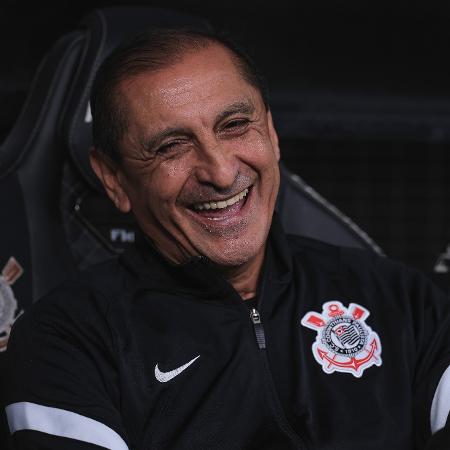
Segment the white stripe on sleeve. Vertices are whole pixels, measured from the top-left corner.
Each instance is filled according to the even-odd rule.
[[[45,406],[28,402],[21,402],[7,405],[6,412],[9,426],[11,434],[17,431],[24,430],[33,430],[57,436],[75,439],[81,441],[98,445],[111,450],[128,450],[128,447],[119,434],[107,426],[95,420],[67,410]]]
[[[450,410],[450,365],[442,375],[434,395],[431,408],[430,418],[431,432],[434,434],[445,426]]]

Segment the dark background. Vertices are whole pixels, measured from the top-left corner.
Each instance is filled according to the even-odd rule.
[[[248,2],[232,0],[224,2],[170,0],[132,3],[158,6],[190,12],[207,18],[218,28],[228,30],[246,46],[269,81],[272,108],[282,143],[282,157],[286,165],[304,179],[372,236],[388,255],[429,271],[450,240],[450,57],[450,4],[426,2],[413,4],[354,1],[296,1]],[[38,64],[45,53],[60,36],[76,27],[83,15],[97,7],[128,4],[125,2],[74,2],[62,1],[52,4],[3,1],[0,6],[0,143],[4,139],[17,117]]]

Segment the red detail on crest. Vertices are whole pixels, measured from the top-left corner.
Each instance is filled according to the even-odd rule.
[[[361,318],[365,315],[365,311],[361,308],[357,306],[353,309],[352,315],[355,320],[357,320]]]
[[[306,321],[312,325],[320,328],[324,326],[325,326],[325,322],[321,316],[318,316],[311,314],[307,319]]]
[[[350,358],[350,360],[346,362],[341,362],[329,357],[327,351],[324,351],[317,347],[317,351],[320,358],[321,359],[329,362],[329,367],[334,366],[345,368],[351,368],[356,371],[364,364],[371,360],[374,354],[378,347],[374,337],[370,345],[370,350],[366,357],[358,359],[354,357]]]
[[[9,285],[11,285],[23,274],[24,270],[22,267],[14,257],[10,257],[6,264],[2,270],[1,274],[3,277],[5,282]]]
[[[344,314],[344,310],[340,309],[338,304],[330,304],[328,307],[329,313],[327,314],[331,317],[339,316]]]

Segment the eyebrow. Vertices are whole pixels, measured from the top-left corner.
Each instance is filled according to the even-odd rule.
[[[250,115],[255,112],[255,107],[252,102],[239,101],[241,102],[236,102],[228,106],[221,112],[217,115],[216,120],[216,124],[222,121],[228,117],[237,113]]]
[[[192,134],[188,129],[181,127],[170,127],[158,132],[154,135],[143,139],[141,144],[145,150],[150,151],[159,145],[164,139],[175,136],[188,136]],[[215,117],[215,123],[217,124],[235,114],[244,114],[249,115],[253,114],[256,109],[252,102],[240,101],[229,105]]]

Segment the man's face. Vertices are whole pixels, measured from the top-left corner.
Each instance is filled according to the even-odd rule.
[[[236,67],[228,51],[217,45],[212,46],[189,53],[179,62],[160,71],[142,74],[124,81],[120,86],[120,98],[126,105],[128,127],[121,145],[123,160],[112,176],[104,182],[111,197],[122,212],[132,210],[140,226],[165,256],[178,263],[184,262],[190,256],[203,255],[222,267],[238,266],[262,255],[271,220],[279,184],[279,149],[270,114],[266,110],[259,92],[246,82]]]

